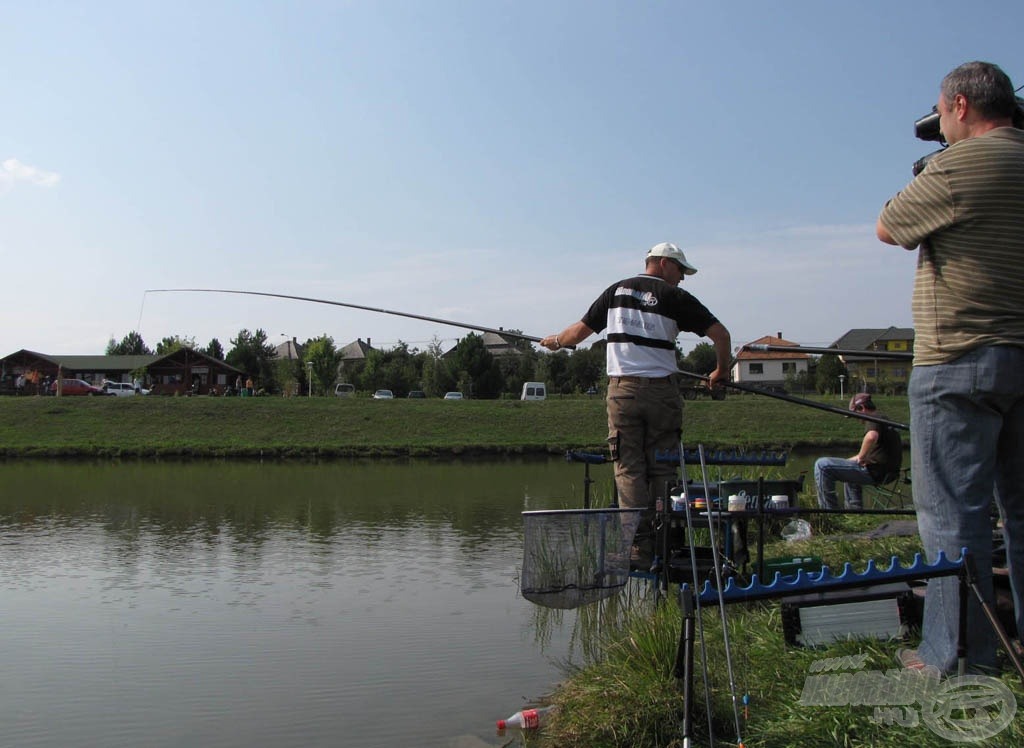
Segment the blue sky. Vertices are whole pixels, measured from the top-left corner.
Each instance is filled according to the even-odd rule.
[[[242,328],[266,330],[271,342],[329,334],[339,346],[360,337],[386,348],[401,340],[423,349],[436,335],[448,348],[465,330],[323,305],[231,295],[143,293],[153,288],[227,288],[315,297],[545,335],[576,321],[604,287],[641,269],[646,248],[673,240],[701,271],[683,283],[729,327],[737,344],[778,332],[803,345],[827,345],[852,327],[912,326],[909,301],[916,253],[880,244],[873,236],[878,211],[911,177],[911,163],[935,148],[913,137],[913,122],[934,104],[941,76],[963,61],[980,58],[1001,64],[1018,86],[1024,82],[1024,6],[1017,2],[860,2],[493,2],[486,0],[395,2],[0,2],[0,69],[5,91],[0,141],[0,257],[3,267],[0,356],[22,348],[52,353],[101,353],[109,341],[137,328],[151,346],[168,334],[228,342]],[[699,340],[683,335],[684,351]]]

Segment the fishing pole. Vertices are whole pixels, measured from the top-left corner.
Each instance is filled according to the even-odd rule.
[[[690,568],[692,576],[693,594],[700,645],[705,704],[708,727],[709,746],[714,747],[714,729],[711,687],[708,666],[708,653],[700,592],[700,572],[696,554],[696,542],[690,496],[688,486],[684,446],[681,439],[679,445],[679,464],[681,473],[682,491],[690,559]],[[691,748],[692,728],[692,703],[686,702],[684,706],[685,710],[683,744],[684,748]],[[668,563],[666,558],[666,574],[668,567]],[[692,678],[692,668],[688,676]],[[704,494],[707,498],[707,489]],[[692,698],[692,689],[689,690]],[[706,506],[711,506],[709,501]]]
[[[735,382],[723,381],[719,385],[751,393],[766,396],[844,416],[856,418],[903,430],[910,430],[908,425],[892,421],[882,417],[856,411],[852,411],[797,397]],[[682,370],[678,370],[679,374],[693,378],[708,381],[708,376]]]
[[[789,346],[766,344],[752,344],[743,345],[740,350],[763,352],[801,352],[853,356],[875,359],[913,360],[913,352],[889,351],[878,351],[843,349],[802,346],[797,345]]]
[[[722,629],[722,634],[730,693],[736,732],[736,742],[739,748],[743,748],[742,732],[740,722],[736,683],[734,673],[724,594],[724,587],[718,545],[721,511],[715,510],[711,498],[710,487],[703,443],[698,445],[701,474],[704,494],[707,499],[707,512],[713,568],[718,597],[718,604]]]
[[[416,314],[337,301],[308,297],[276,293],[225,289],[187,288],[174,288],[172,289],[148,289],[143,293],[180,292],[219,293],[257,296],[278,298],[324,304],[410,318],[508,337],[539,343],[541,338],[503,329]],[[562,346],[567,349],[573,349],[575,346]]]

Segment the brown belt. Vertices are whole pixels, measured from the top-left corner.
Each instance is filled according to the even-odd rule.
[[[671,383],[673,380],[673,375],[662,377],[648,377],[626,376],[613,376],[609,377],[609,381],[620,383],[645,384],[662,383]]]

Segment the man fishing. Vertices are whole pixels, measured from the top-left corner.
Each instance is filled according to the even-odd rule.
[[[653,509],[655,499],[666,499],[668,484],[674,475],[674,465],[656,461],[656,454],[680,447],[682,401],[678,384],[675,339],[682,330],[711,338],[716,352],[716,367],[707,381],[711,388],[727,380],[731,354],[731,334],[701,302],[678,286],[686,275],[694,275],[698,269],[688,262],[682,250],[672,243],[660,243],[648,250],[643,273],[608,286],[580,320],[557,334],[542,338],[538,344],[553,351],[580,343],[594,333],[607,329],[606,367],[609,378],[607,395],[608,441],[615,473],[619,505],[624,508]],[[632,561],[640,561],[641,548],[633,546]],[[624,528],[631,537],[636,532],[636,526]]]
[[[892,481],[899,473],[902,463],[902,443],[898,433],[894,428],[871,421],[864,421],[865,432],[858,453],[850,458],[822,457],[815,462],[814,471],[819,507],[827,509],[838,509],[838,497],[836,491],[836,481],[844,482],[845,508],[849,510],[863,510],[863,486],[884,484]],[[858,393],[851,398],[848,409],[852,412],[880,416],[869,393]]]
[[[943,78],[937,103],[940,131],[949,147],[935,155],[915,179],[883,207],[875,233],[882,242],[919,250],[912,301],[915,329],[914,363],[909,386],[913,493],[921,540],[930,563],[940,550],[955,559],[965,546],[976,560],[979,586],[990,603],[993,595],[991,503],[994,497],[1003,519],[1008,568],[1015,606],[1018,637],[1024,632],[1024,367],[1024,132],[1012,126],[1018,106],[1010,79],[998,66],[983,62],[967,62]],[[957,659],[959,581],[952,576],[928,581],[920,649],[899,651],[902,664],[911,669],[935,668],[944,673],[953,672]],[[990,668],[996,665],[995,637],[974,597],[968,601],[968,666]]]

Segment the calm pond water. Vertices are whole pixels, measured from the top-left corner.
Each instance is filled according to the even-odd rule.
[[[537,608],[518,595],[523,510],[582,507],[584,466],[550,461],[270,463],[88,463],[10,462],[0,464],[0,583],[4,628],[0,643],[0,721],[6,746],[182,746],[266,748],[329,746],[494,746],[508,743],[495,735],[494,722],[550,691],[561,677],[560,662],[578,658],[582,614]],[[607,504],[610,466],[593,467],[595,504]],[[791,464],[784,473],[792,477],[808,466]]]

